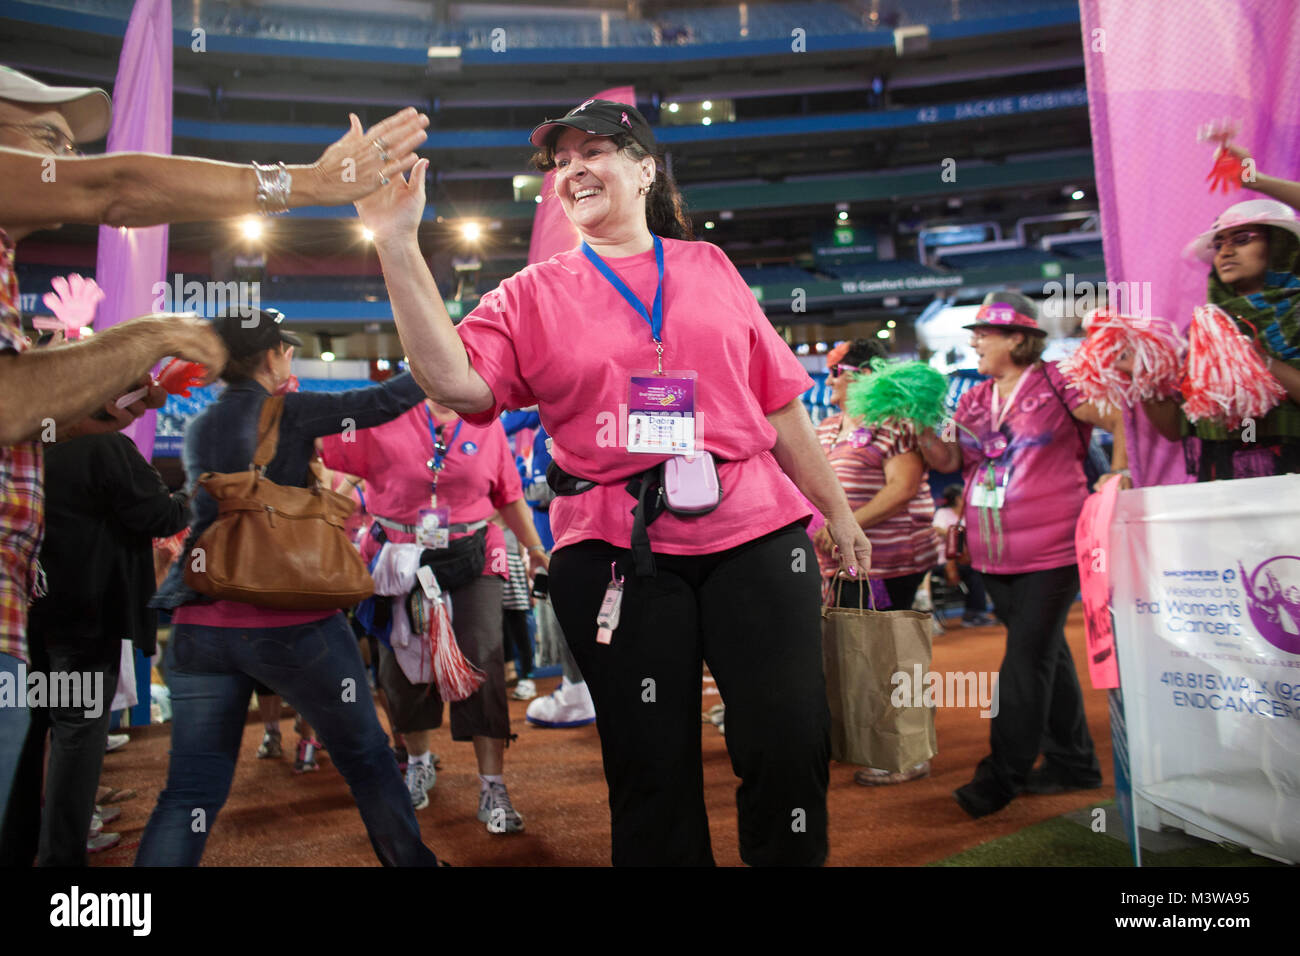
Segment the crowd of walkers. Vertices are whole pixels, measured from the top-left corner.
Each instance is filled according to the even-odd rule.
[[[280,700],[299,717],[295,770],[313,770],[322,750],[348,783],[378,860],[387,865],[438,865],[418,826],[440,763],[430,741],[449,702],[451,740],[471,742],[481,787],[473,814],[495,835],[524,829],[504,775],[510,727],[507,647],[517,662],[516,698],[532,695],[530,631],[564,664],[560,688],[528,706],[528,723],[547,729],[597,724],[608,791],[614,864],[712,864],[701,756],[701,686],[706,664],[726,705],[725,741],[736,775],[741,859],[750,864],[818,865],[826,859],[830,740],[819,609],[836,581],[841,605],[856,606],[866,588],[886,607],[911,608],[927,575],[966,585],[966,622],[988,624],[985,588],[1008,635],[990,752],[955,798],[972,818],[996,812],[1021,793],[1098,787],[1102,779],[1063,625],[1078,588],[1073,526],[1095,479],[1085,469],[1092,427],[1112,431],[1116,449],[1107,480],[1127,481],[1123,427],[1087,402],[1048,361],[1034,303],[1012,290],[990,293],[970,331],[984,381],[960,397],[950,432],[854,418],[845,391],[885,356],[876,340],[844,342],[828,358],[837,413],[814,428],[800,399],[813,383],[722,251],[695,238],[650,126],[632,105],[592,99],[534,129],[529,141],[581,243],[502,282],[453,325],[418,244],[427,160],[416,158],[428,118],[407,109],[364,131],[358,121],[310,167],[245,166],[137,153],[75,159],[75,146],[106,131],[111,104],[101,90],[51,87],[0,69],[0,168],[10,182],[37,181],[48,153],[61,157],[58,183],[0,198],[0,675],[13,682],[30,671],[79,671],[116,686],[123,637],[151,655],[159,610],[172,622],[162,663],[171,701],[170,766],[135,859],[138,865],[198,865],[229,794],[254,693],[266,727],[258,758],[280,758]],[[348,202],[373,235],[410,370],[373,386],[333,394],[294,390],[290,364],[298,340],[273,310],[200,319],[155,315],[122,323],[83,342],[32,347],[21,330],[13,244],[31,231],[64,221],[142,225]],[[203,479],[248,471],[284,488],[318,489],[323,477],[358,504],[349,530],[374,582],[374,595],[355,608],[287,608],[199,593],[189,558],[224,511]],[[0,852],[8,865],[84,865],[109,727],[108,711],[0,707]],[[1205,239],[1212,300],[1254,310],[1288,397],[1268,431],[1272,470],[1295,470],[1297,235],[1294,213],[1277,201],[1218,222]],[[148,370],[169,354],[198,362],[225,387],[184,433],[184,490],[171,491],[120,430],[164,399]],[[473,688],[449,694],[438,662],[411,660],[411,635],[436,630],[435,590]],[[854,776],[861,785],[901,784],[928,774],[929,762],[895,773],[865,767]],[[184,542],[155,593],[153,542],[184,531]],[[1207,444],[1200,477],[1231,476],[1233,453]],[[612,443],[599,422],[629,407],[632,433]],[[961,477],[935,509],[929,471]],[[1172,435],[1178,409],[1153,405],[1146,414]],[[533,415],[507,432],[502,414]],[[340,686],[375,690],[340,699]]]

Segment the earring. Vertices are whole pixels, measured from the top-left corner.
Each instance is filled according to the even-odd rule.
[[[647,185],[643,185],[638,191],[638,195],[642,196],[646,196],[650,190],[650,187]]]

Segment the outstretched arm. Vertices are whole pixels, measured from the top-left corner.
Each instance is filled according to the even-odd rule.
[[[116,226],[147,226],[161,223],[211,220],[259,212],[256,175],[250,165],[141,153],[113,153],[101,156],[62,159],[0,147],[0,181],[7,185],[0,193],[0,225],[33,227],[54,223],[83,223]],[[287,167],[292,177],[288,206],[343,204],[365,196],[380,186],[381,174],[394,178],[417,161],[413,150],[426,139],[427,117],[410,107],[363,132],[358,118],[351,114],[351,130],[311,165]],[[388,159],[373,145],[376,138],[384,140]]]
[[[428,160],[419,160],[408,177],[395,176],[390,184],[355,205],[363,222],[372,232],[384,275],[394,318],[415,379],[432,400],[465,415],[490,409],[494,401],[491,389],[471,364],[418,244],[417,229],[425,203],[424,178]]]
[[[80,422],[106,402],[125,393],[164,356],[173,355],[201,363],[209,369],[209,380],[219,374],[226,362],[226,348],[207,322],[189,316],[159,314],[142,317],[110,328],[87,341],[12,354],[0,354],[0,440],[0,447],[37,437],[49,419],[60,429]]]

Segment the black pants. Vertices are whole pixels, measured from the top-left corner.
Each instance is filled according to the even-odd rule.
[[[520,680],[531,677],[533,670],[533,654],[528,633],[528,611],[509,609],[503,609],[504,656],[506,660],[514,659],[517,663],[517,675]]]
[[[1080,685],[1063,628],[1079,586],[1077,566],[1071,566],[1012,575],[983,573],[998,616],[1007,626],[1007,645],[998,680],[998,713],[991,719],[991,753],[978,764],[972,783],[981,797],[1001,804],[1019,793],[1040,752],[1053,773],[1072,780],[1100,782],[1100,769],[1086,721]]]
[[[737,792],[740,856],[749,865],[820,865],[827,856],[827,792],[829,777],[829,720],[821,651],[818,568],[813,545],[801,526],[792,526],[718,554],[688,557],[656,554],[657,576],[637,578],[631,552],[600,541],[587,541],[558,550],[551,563],[551,595],[560,624],[594,699],[611,811],[614,865],[713,865],[703,788],[701,751],[702,661],[707,661],[727,708],[726,742],[734,773],[742,780]],[[611,576],[611,561],[626,579],[620,622],[609,645],[596,643],[597,614]]]
[[[105,641],[79,634],[52,634],[34,626],[30,633],[31,672],[76,672],[90,677],[98,690],[98,716],[87,717],[85,706],[34,707],[0,836],[0,866],[30,866],[35,858],[40,866],[87,866],[87,842],[111,720],[111,707],[120,668],[121,643],[117,640]],[[45,764],[47,734],[51,740],[47,774]],[[46,799],[42,809],[42,783]]]
[[[988,609],[988,601],[982,574],[969,565],[958,563],[957,566],[960,579],[967,587],[963,617],[969,619],[982,614],[986,614]]]

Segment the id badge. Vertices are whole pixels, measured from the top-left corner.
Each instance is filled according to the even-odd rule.
[[[977,480],[971,490],[970,502],[977,508],[987,508],[999,510],[1004,506],[1010,468],[995,468],[995,477],[996,483],[991,489],[988,485],[987,478]]]
[[[422,547],[430,549],[443,549],[449,547],[449,531],[450,521],[448,508],[424,508],[419,511],[416,538],[416,542]]]
[[[639,371],[632,374],[629,386],[626,447],[628,452],[663,455],[693,455],[695,451],[695,407],[697,395],[697,374],[692,371],[671,371],[660,374],[650,371]]]

